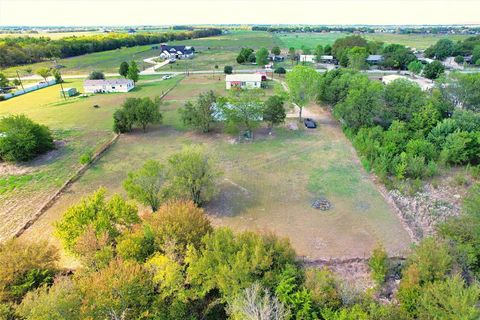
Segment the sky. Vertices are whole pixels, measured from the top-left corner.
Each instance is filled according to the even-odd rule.
[[[15,25],[41,26],[128,25],[214,24],[318,24],[322,25],[337,24],[387,24],[391,25],[406,24],[480,24],[480,0],[452,0],[448,1],[424,0],[274,0],[103,0],[0,0],[0,26]]]

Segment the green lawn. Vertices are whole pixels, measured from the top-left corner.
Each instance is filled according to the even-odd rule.
[[[178,81],[178,77],[163,82],[157,77],[143,77],[138,86],[129,93],[103,94],[91,96],[86,98],[74,97],[65,101],[59,96],[60,85],[53,86],[0,102],[0,116],[12,114],[24,114],[31,118],[35,121],[50,127],[57,141],[57,149],[30,162],[16,166],[0,163],[0,230],[0,240],[10,236],[30,218],[51,193],[62,185],[80,165],[79,160],[80,156],[86,152],[94,150],[113,137],[112,128],[112,113],[119,107],[126,97],[159,96]],[[74,87],[83,92],[82,81],[66,81],[64,87]],[[98,104],[101,108],[92,108]]]
[[[200,50],[204,50],[208,48],[217,49],[239,50],[243,47],[249,47],[256,49],[263,47],[271,49],[275,44],[272,34],[268,32],[247,31],[245,30],[239,31],[233,30],[229,34],[221,35],[221,36],[202,38],[189,40],[175,41],[170,44],[181,44],[190,45],[200,49]]]
[[[329,114],[317,107],[313,107],[320,125],[319,130],[307,131],[301,125],[299,131],[291,131],[283,127],[275,130],[275,135],[269,136],[265,128],[259,128],[254,143],[233,143],[234,137],[224,134],[219,130],[207,135],[193,132],[184,127],[179,118],[178,110],[188,99],[193,99],[201,92],[212,89],[221,94],[226,94],[223,78],[205,75],[186,78],[164,98],[161,108],[164,116],[164,123],[143,133],[139,130],[125,135],[77,182],[58,201],[37,223],[25,233],[24,237],[55,241],[51,236],[53,222],[60,218],[66,208],[102,185],[112,192],[124,193],[121,184],[128,172],[141,166],[145,160],[153,158],[162,161],[186,144],[202,144],[218,161],[225,176],[220,181],[220,193],[205,207],[214,225],[226,225],[238,230],[270,231],[289,238],[299,254],[312,258],[344,257],[361,256],[369,253],[379,240],[393,253],[408,247],[409,238],[390,208],[361,167],[351,146]],[[333,204],[334,208],[327,213],[311,208],[311,202],[320,196],[326,196]],[[268,89],[266,94],[271,94],[277,89]]]

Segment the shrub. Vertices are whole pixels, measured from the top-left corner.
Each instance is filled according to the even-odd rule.
[[[385,281],[388,271],[388,264],[389,262],[387,254],[385,250],[382,245],[377,245],[377,247],[373,250],[372,255],[369,260],[368,264],[371,270],[373,279],[378,285],[382,285]]]
[[[96,80],[105,79],[105,76],[103,72],[99,71],[92,71],[89,75],[88,79],[92,80]]]
[[[231,66],[226,65],[228,66],[224,66],[224,73],[227,74],[232,74],[233,70],[233,67]]]
[[[54,145],[52,135],[49,129],[45,126],[36,123],[23,115],[11,115],[0,120],[0,159],[7,161],[27,161],[32,159],[36,156],[54,148]]]
[[[434,61],[430,63],[425,66],[424,71],[424,76],[429,79],[437,79],[440,75],[444,73],[445,69],[443,65],[440,61]]]
[[[442,158],[445,162],[453,164],[464,164],[475,161],[478,161],[478,154],[480,154],[480,135],[478,132],[474,133],[470,133],[461,131],[463,132],[455,132],[447,136],[447,137],[443,146],[442,154]]]
[[[282,67],[277,67],[274,71],[274,73],[279,74],[286,74],[286,69]]]
[[[80,162],[80,164],[85,165],[91,163],[93,156],[93,151],[90,150],[82,154],[79,160]]]

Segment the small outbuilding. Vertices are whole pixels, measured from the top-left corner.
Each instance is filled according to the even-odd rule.
[[[65,97],[70,97],[74,96],[78,93],[76,89],[77,88],[65,88],[62,90],[60,90],[60,96],[62,97],[67,96]]]
[[[84,93],[101,93],[122,92],[128,92],[134,88],[134,82],[129,79],[102,79],[98,80],[84,80]]]
[[[226,89],[228,90],[234,88],[246,89],[261,88],[262,82],[262,74],[232,74],[226,76]]]

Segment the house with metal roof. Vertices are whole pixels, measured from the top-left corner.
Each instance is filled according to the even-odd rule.
[[[160,48],[161,54],[160,52],[160,57],[164,59],[183,59],[192,58],[193,56],[195,51],[194,47],[181,45],[175,46],[171,46],[166,44],[162,44]]]
[[[366,58],[366,62],[373,65],[380,64],[382,61],[383,63],[383,56],[381,55],[370,55]]]
[[[246,89],[261,88],[262,82],[262,74],[258,73],[253,74],[236,74],[226,75],[226,89],[228,90],[234,88]]]
[[[128,92],[134,88],[134,83],[131,79],[126,79],[120,78],[122,79],[110,79],[88,80],[84,80],[84,93],[100,93],[121,92]]]

